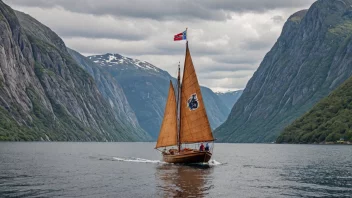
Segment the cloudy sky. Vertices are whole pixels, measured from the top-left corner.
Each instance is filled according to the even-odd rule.
[[[222,91],[243,89],[259,65],[264,56],[274,44],[281,32],[284,23],[291,14],[302,9],[308,9],[315,0],[199,0],[124,0],[3,0],[11,7],[29,14],[53,30],[62,37],[68,47],[76,50],[85,55],[89,55],[109,53],[118,53],[122,55],[147,61],[167,71],[175,77],[177,69],[177,63],[184,60],[185,41],[173,42],[173,35],[183,31],[188,27],[189,45],[200,83],[216,91]]]

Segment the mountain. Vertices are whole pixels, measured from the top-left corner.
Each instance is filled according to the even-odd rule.
[[[93,78],[78,65],[70,56],[63,41],[51,30],[28,15],[19,12],[15,12],[0,0],[0,140],[15,141],[39,140],[56,141],[137,141],[145,138],[138,137],[122,124],[127,120],[117,119],[109,104],[100,93]]]
[[[224,103],[229,109],[233,109],[232,108],[234,105],[238,100],[242,94],[243,92],[243,90],[239,90],[237,91],[231,91],[223,93],[221,92],[217,92],[216,94]]]
[[[248,83],[241,97],[234,106],[226,122],[215,131],[216,138],[224,142],[269,142],[274,141],[286,126],[305,113],[315,104],[351,76],[352,72],[352,58],[351,54],[352,44],[352,13],[351,0],[321,0],[316,2],[307,10],[302,10],[290,16],[284,26],[282,33],[273,47],[266,55],[258,69]]]
[[[89,56],[88,58],[94,62],[100,65],[103,70],[113,76],[121,86],[133,110],[136,114],[138,121],[142,128],[150,134],[154,140],[157,138],[162,120],[168,92],[169,80],[173,81],[175,86],[176,78],[171,77],[169,73],[147,62],[127,57],[117,54],[107,53],[109,54]],[[218,96],[208,88],[203,87],[201,88],[211,127],[215,128],[224,122],[230,111],[222,102]]]
[[[103,71],[102,68],[88,58],[73,50],[68,48],[68,51],[72,57],[78,64],[80,66],[91,75],[94,79],[100,92],[104,98],[108,101],[114,113],[117,120],[123,120],[124,122],[119,124],[128,130],[141,140],[148,140],[152,138],[141,128],[139,124],[136,116],[134,112],[130,106],[123,91],[121,87],[113,77],[109,74]]]
[[[352,141],[352,78],[350,78],[328,96],[315,105],[310,111],[287,127],[281,135],[277,139],[276,143],[310,143],[333,142],[337,141],[341,138],[347,141]]]
[[[214,129],[222,124],[227,118],[230,112],[230,108],[227,107],[223,102],[211,89],[204,87],[201,86],[201,90],[205,105],[208,118],[212,129]]]

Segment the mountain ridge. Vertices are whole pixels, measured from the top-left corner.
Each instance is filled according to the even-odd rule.
[[[242,94],[243,92],[243,90],[238,90],[236,91],[220,92],[215,92],[216,95],[219,96],[219,97],[229,109],[232,109],[233,106],[238,100]]]

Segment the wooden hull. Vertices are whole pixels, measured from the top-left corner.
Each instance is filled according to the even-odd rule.
[[[208,162],[211,158],[212,154],[210,152],[206,152],[194,151],[193,152],[189,152],[174,154],[175,155],[168,154],[164,154],[163,157],[163,161],[170,163],[204,163]]]

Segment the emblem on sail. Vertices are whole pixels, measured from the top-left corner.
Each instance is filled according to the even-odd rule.
[[[197,96],[197,94],[195,93],[193,94],[192,94],[190,98],[189,98],[187,102],[188,106],[189,109],[192,110],[196,110],[199,106],[199,102]]]

